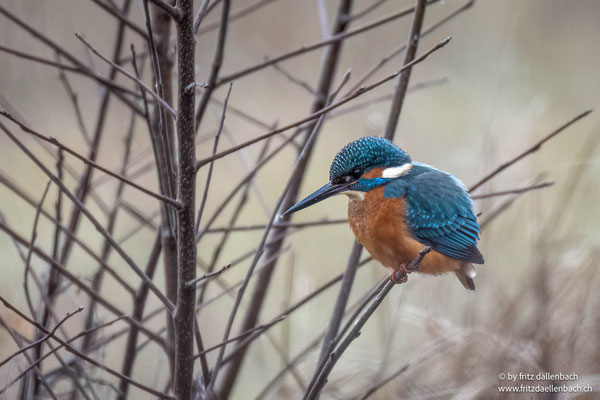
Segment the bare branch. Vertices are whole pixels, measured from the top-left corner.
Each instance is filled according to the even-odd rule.
[[[195,232],[198,232],[199,227],[204,209],[207,200],[214,166],[214,162],[210,164],[207,176],[204,190],[197,216],[195,226]],[[227,107],[232,88],[232,84],[230,84],[224,103],[221,117],[217,134],[215,137],[214,142],[212,153],[213,155],[216,154],[220,138],[223,131],[226,115]]]
[[[240,8],[231,12],[231,14],[229,18],[229,22],[233,21],[251,13],[272,2],[276,0],[257,0],[256,2]],[[195,31],[194,29],[195,34],[203,34],[216,29],[220,27],[220,22],[212,23],[202,27],[202,29],[197,29],[199,28],[200,20],[197,27],[196,20],[198,20],[198,14],[194,23]],[[218,3],[218,0],[211,4],[211,8]],[[209,10],[204,13],[208,14]]]
[[[328,380],[327,379],[333,368],[344,352],[348,347],[360,334],[361,330],[366,323],[387,295],[396,284],[390,278],[386,283],[378,294],[374,301],[366,308],[356,320],[353,327],[344,338],[329,355],[327,361],[321,370],[317,372],[318,378],[314,384],[308,388],[303,399],[311,400],[316,399]],[[416,258],[407,265],[407,270],[416,269],[422,260],[432,249],[426,246],[419,253]]]
[[[174,119],[178,118],[175,110],[161,97],[156,93],[141,80],[136,77],[128,72],[123,68],[111,61],[105,57],[99,52],[88,42],[79,34],[75,32],[75,36],[87,47],[95,54],[104,61],[120,72],[127,77],[137,83],[155,99],[163,108],[169,112]]]
[[[306,156],[306,149],[309,148],[318,129],[314,129],[309,137],[302,151],[297,160],[290,178],[283,192],[279,198],[274,208],[268,224],[264,232],[260,243],[244,280],[239,290],[230,314],[222,341],[224,344],[221,348],[214,367],[209,386],[209,390],[213,388],[217,378],[219,370],[221,366],[225,350],[233,324],[243,296],[248,285],[250,279],[258,262],[264,251],[268,236],[272,226],[278,216],[279,210],[299,170],[298,167]],[[322,118],[319,120],[322,122]]]
[[[177,21],[178,20],[182,17],[180,9],[171,5],[165,0],[148,0],[152,3],[164,11],[169,15],[175,20]]]
[[[125,379],[131,384],[146,392],[158,397],[166,399],[174,399],[174,398],[144,385],[130,378],[125,376],[103,364],[91,358],[72,347],[66,342],[55,335],[37,322],[29,318],[0,295],[0,300],[5,306],[27,322],[46,334],[64,347],[69,352],[89,363],[101,369],[118,378]]]
[[[196,134],[200,126],[202,119],[214,90],[216,88],[220,70],[223,62],[225,46],[228,28],[229,16],[229,12],[231,4],[231,0],[224,0],[221,16],[221,22],[214,56],[209,77],[207,82],[204,86],[205,90],[203,91],[199,101],[198,108],[195,114],[195,126]],[[187,91],[189,84],[185,86]],[[194,82],[193,88],[196,84]]]
[[[125,313],[96,292],[91,289],[71,272],[58,262],[46,254],[38,248],[34,246],[33,251],[40,259],[49,264],[59,273],[88,295],[104,306],[109,311],[115,315],[124,315]],[[16,241],[28,249],[29,247],[29,242],[12,229],[1,220],[0,221],[0,229],[6,233]],[[137,321],[132,319],[128,318],[128,322],[142,331],[148,336],[162,347],[164,347],[164,340],[156,335]]]
[[[303,46],[298,49],[273,58],[250,67],[245,68],[237,72],[221,77],[216,85],[219,86],[223,84],[239,78],[285,60],[320,48],[329,45],[342,41],[348,38],[362,33],[369,30],[383,25],[404,16],[409,15],[415,11],[414,7],[410,7],[370,23],[358,28],[334,35],[330,38],[311,45]],[[437,2],[440,0],[430,0],[426,3],[429,5]]]
[[[21,20],[0,5],[0,14],[4,15],[35,38],[58,53],[83,71],[89,71],[89,68],[75,57],[63,48],[43,34],[36,30],[30,25]],[[112,81],[114,77],[112,70],[108,80],[104,79],[103,83],[107,85],[107,88],[113,92],[117,97],[131,108],[135,110],[141,115],[143,114],[137,105],[118,91],[115,91],[108,82]],[[122,41],[122,36],[124,24],[121,23],[117,31],[115,51],[115,55],[119,54]],[[126,1],[123,6],[123,10],[128,10],[131,1]],[[109,97],[103,96],[105,98]],[[113,58],[117,59],[118,57]]]
[[[198,30],[202,21],[206,15],[210,0],[202,0],[202,2],[194,19],[193,28],[194,35],[198,35]]]
[[[88,133],[83,120],[83,116],[80,107],[77,94],[74,91],[68,79],[64,69],[60,68],[59,71],[59,78],[63,84],[67,93],[72,104],[80,131],[81,134],[88,147],[88,151],[92,146],[92,141]],[[59,58],[58,54],[56,58]]]
[[[522,188],[508,190],[489,193],[480,195],[476,195],[472,196],[471,195],[472,199],[480,199],[500,196],[512,194],[520,194],[528,191],[540,189],[548,187],[554,185],[554,182],[545,182],[543,183],[537,184]]]
[[[115,178],[140,191],[150,196],[179,208],[181,206],[177,200],[155,193],[128,179],[120,174],[111,171],[106,168],[101,166],[94,161],[87,158],[78,153],[67,146],[62,144],[55,138],[43,135],[33,130],[16,119],[10,114],[4,111],[0,111],[0,114],[16,124],[25,132],[31,134],[37,138],[49,143],[59,148],[83,162],[87,165],[99,170],[108,175]]]
[[[407,43],[405,43],[380,60],[380,61],[369,70],[350,88],[349,93],[359,88],[364,82],[385,65],[394,58],[406,50]],[[471,8],[475,0],[470,0],[464,5],[437,22],[422,30],[418,38],[423,38],[454,18],[463,12]]]
[[[108,13],[123,23],[132,30],[139,35],[146,41],[149,39],[143,29],[139,27],[129,20],[119,12],[115,9],[108,6],[99,0],[91,0],[96,4]]]
[[[84,69],[78,66],[75,67],[32,55],[0,45],[0,51],[10,54],[20,58],[35,62],[43,65],[47,65],[62,70],[86,76],[105,86],[109,89],[115,91],[116,93],[121,92],[137,98],[139,94],[125,87],[119,85],[101,76],[96,72],[90,69]],[[140,115],[142,112],[136,104],[124,97],[120,98]]]
[[[231,268],[232,264],[230,263],[220,269],[219,270],[208,273],[205,274],[200,277],[194,279],[190,281],[186,282],[186,285],[191,286],[191,285],[195,285],[207,279],[212,278],[218,276],[230,268]]]
[[[297,228],[324,226],[347,223],[349,221],[346,219],[337,219],[335,220],[326,220],[296,223],[292,222],[287,222],[277,223],[272,226],[276,227]],[[207,229],[205,233],[239,232],[244,232],[258,230],[262,230],[267,226],[264,224],[259,224],[255,225],[242,226],[228,227],[220,227]]]
[[[2,389],[0,389],[0,394],[3,393],[15,383],[17,382],[30,371],[38,365],[45,359],[50,356],[63,347],[63,345],[56,347],[35,361],[31,362],[29,366],[19,373],[21,374],[16,377]],[[89,330],[83,331],[66,341],[70,343],[88,334],[104,328],[113,324],[118,321],[119,321],[127,316],[120,316],[106,323],[97,326]],[[51,376],[52,372],[46,375]]]
[[[536,152],[540,149],[542,145],[576,122],[590,114],[594,110],[590,109],[578,115],[538,141],[523,152],[511,159],[503,163],[487,175],[481,179],[469,188],[470,192],[474,191],[480,187],[485,183],[504,170],[527,156]]]
[[[443,47],[452,39],[449,37],[444,40],[416,59],[395,72],[366,87],[362,87],[353,93],[328,106],[323,108],[307,117],[295,122],[273,130],[265,134],[212,156],[199,161],[197,167],[198,169],[210,162],[228,155],[241,149],[283,132],[292,128],[300,126],[307,122],[314,120],[334,109],[358,97],[395,78],[405,70],[423,61],[432,53]]]
[[[40,201],[36,208],[29,249],[26,258],[25,263],[23,285],[26,298],[29,307],[33,317],[35,313],[33,305],[29,291],[28,276],[30,271],[32,252],[37,236],[37,230],[40,214],[51,183],[51,181],[48,181]]]
[[[64,323],[70,318],[84,309],[83,307],[79,307],[79,308],[72,312],[66,314],[64,318],[58,322],[52,330],[46,334],[41,338],[33,342],[26,346],[21,348],[16,352],[9,356],[4,360],[0,363],[0,367],[5,364],[13,358],[22,353],[42,343],[47,340],[54,335],[60,326]]]
[[[34,370],[35,374],[47,391],[50,397],[55,400],[58,400],[51,387],[37,366]],[[17,345],[17,346],[22,347],[22,338],[6,323],[2,317],[0,317],[0,323],[6,330]],[[28,388],[24,388],[22,394],[23,392],[23,397],[33,396],[34,392],[33,394]],[[23,353],[28,362],[31,362],[31,358],[27,353]],[[3,393],[5,389],[0,392]]]
[[[391,108],[386,126],[384,137],[391,140],[394,136],[399,119],[403,104],[407,91],[412,68],[406,68],[401,74],[393,98]],[[426,0],[417,0],[415,8],[415,12],[409,37],[406,46],[407,50],[404,59],[403,64],[408,64],[415,59],[420,35],[425,12]]]
[[[129,331],[127,342],[124,352],[122,371],[123,376],[130,376],[133,370],[134,363],[138,352],[136,348],[139,331],[139,329],[132,327]],[[151,278],[154,276],[162,248],[161,237],[161,233],[157,232],[155,240],[144,272]],[[135,297],[132,318],[138,320],[142,320],[149,291],[147,286],[141,285]],[[119,387],[119,399],[122,400],[126,399],[129,387],[129,383],[126,379],[121,379]]]
[[[208,348],[203,351],[202,354],[206,354],[223,346],[227,344],[244,338],[251,334],[260,332],[262,333],[271,327],[282,321],[288,316],[283,315],[279,317],[266,324],[262,324],[250,329],[250,330],[246,331],[235,337],[229,339],[225,342],[223,342]],[[195,355],[195,358],[200,358],[201,354],[197,354],[199,355]]]
[[[352,15],[348,17],[348,21],[355,21],[367,15],[376,9],[380,6],[384,4],[387,0],[378,0],[363,10]]]
[[[122,258],[151,289],[156,295],[165,305],[170,310],[174,309],[173,305],[135,263],[131,258],[119,245],[82,203],[79,199],[72,194],[61,181],[46,168],[33,154],[30,150],[26,147],[0,122],[0,127],[11,140],[47,175],[76,206],[88,219],[102,235],[108,240],[111,245]]]

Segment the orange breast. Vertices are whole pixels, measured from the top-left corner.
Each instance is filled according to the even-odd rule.
[[[357,239],[374,258],[386,267],[397,271],[401,264],[407,264],[415,258],[424,245],[412,238],[405,221],[405,200],[396,198],[384,198],[384,187],[379,187],[366,193],[364,200],[350,199],[348,210],[349,225]],[[432,250],[424,259],[419,268],[418,272],[430,274],[436,274],[454,271],[461,267],[459,261]],[[376,173],[378,174],[370,177],[380,176],[380,171],[370,171],[368,175]]]

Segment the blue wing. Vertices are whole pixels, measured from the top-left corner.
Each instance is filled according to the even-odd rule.
[[[418,241],[441,253],[456,259],[479,264],[483,264],[484,260],[477,247],[480,231],[471,198],[460,182],[451,175],[428,166],[416,165],[406,179],[401,178],[390,183],[385,188],[385,197],[406,197],[406,221],[414,238]]]

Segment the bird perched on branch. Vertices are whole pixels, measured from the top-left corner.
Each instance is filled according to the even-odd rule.
[[[387,139],[375,137],[364,137],[348,144],[335,156],[330,169],[330,181],[319,189],[287,210],[285,216],[310,206],[334,195],[344,194],[349,197],[348,214],[349,224],[356,238],[377,261],[392,270],[391,279],[405,281],[409,271],[405,266],[416,257],[423,246],[429,246],[433,250],[423,259],[417,271],[426,274],[436,274],[454,272],[465,288],[475,290],[473,279],[476,273],[473,263],[483,265],[484,259],[477,247],[480,231],[470,195],[460,181],[450,174],[421,163],[413,162],[408,154]]]

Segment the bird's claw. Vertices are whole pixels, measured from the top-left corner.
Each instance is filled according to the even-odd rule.
[[[407,275],[404,271],[400,270],[396,271],[395,271],[390,275],[390,279],[393,283],[398,284],[406,283],[408,279]]]

